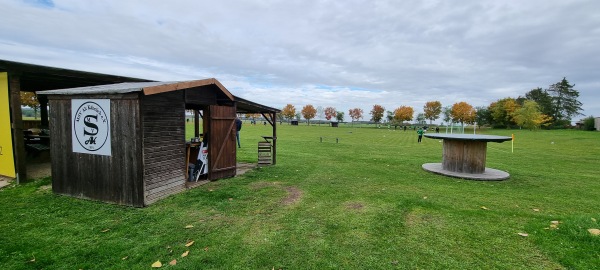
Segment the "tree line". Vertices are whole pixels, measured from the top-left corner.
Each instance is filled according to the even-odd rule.
[[[574,89],[575,84],[570,84],[565,76],[561,81],[551,85],[546,89],[539,87],[531,90],[524,95],[515,98],[509,97],[497,100],[486,107],[478,107],[476,121],[480,124],[485,124],[500,128],[504,127],[508,128],[518,126],[531,129],[540,127],[557,128],[570,126],[571,119],[576,116],[581,115],[582,107],[582,103],[578,100],[579,96],[579,91]]]
[[[493,102],[488,106],[475,107],[464,101],[457,102],[450,106],[443,107],[440,101],[429,101],[424,104],[423,110],[414,117],[415,111],[411,106],[400,106],[393,110],[386,110],[382,105],[374,104],[370,112],[370,121],[381,124],[385,119],[389,124],[402,125],[414,120],[420,124],[429,120],[430,124],[441,117],[444,122],[451,123],[487,125],[499,128],[521,127],[531,129],[536,129],[542,127],[564,127],[570,125],[571,118],[581,114],[582,104],[578,99],[580,92],[574,89],[575,84],[570,84],[565,76],[561,81],[551,85],[546,89],[536,88],[516,98],[506,97]],[[280,116],[288,120],[305,118],[310,125],[310,120],[317,116],[324,117],[328,120],[336,119],[341,122],[344,118],[344,112],[338,111],[333,107],[315,107],[311,104],[306,105],[298,112],[293,104],[287,104],[282,110]],[[362,119],[364,111],[360,108],[352,108],[347,112],[353,122]]]

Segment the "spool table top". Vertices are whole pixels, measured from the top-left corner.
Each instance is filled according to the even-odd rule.
[[[512,137],[492,135],[469,134],[446,134],[437,133],[433,134],[425,134],[424,136],[428,138],[437,139],[459,140],[466,141],[474,141],[493,142],[497,142],[499,143],[512,140]]]

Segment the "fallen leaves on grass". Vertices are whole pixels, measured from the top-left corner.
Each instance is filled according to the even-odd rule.
[[[162,267],[162,263],[159,261],[154,262],[151,266],[153,268],[160,268]]]
[[[543,229],[550,229],[555,230],[553,229],[558,229],[558,226],[560,222],[555,220],[550,222],[551,223],[549,227]]]
[[[526,233],[522,233],[520,232],[517,234],[523,237],[527,237],[529,235]]]
[[[189,247],[193,245],[194,243],[194,241],[189,241],[184,245],[187,247]]]
[[[106,229],[105,229],[100,232],[105,233],[111,230],[108,228]]]
[[[188,256],[189,252],[189,251],[190,250],[186,251],[182,254],[181,255],[182,258]]]
[[[600,229],[591,228],[593,229],[588,229],[588,232],[593,235],[595,236],[599,236],[600,234]]]
[[[185,228],[188,229],[195,227],[192,225],[186,225]]]
[[[541,210],[536,208],[535,208],[531,209],[535,212],[539,212]]]
[[[596,222],[598,221],[594,218],[592,218],[590,219],[594,222]]]
[[[175,259],[171,261],[170,260],[169,265],[171,265],[172,266],[177,264],[177,260]]]
[[[487,207],[483,206],[481,206],[481,209],[485,210],[489,210]]]
[[[208,246],[204,248],[204,251],[207,252],[209,248],[208,247]]]
[[[124,260],[128,259],[128,256],[126,256],[120,259]]]

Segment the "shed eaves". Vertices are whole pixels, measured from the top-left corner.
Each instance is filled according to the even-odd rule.
[[[177,83],[179,82],[175,81],[173,82],[129,82],[114,84],[82,87],[63,89],[41,91],[37,91],[36,94],[49,95],[63,95],[86,94],[118,94],[143,91],[144,88]]]

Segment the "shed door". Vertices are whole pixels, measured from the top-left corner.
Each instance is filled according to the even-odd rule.
[[[209,126],[209,140],[208,145],[209,149],[208,157],[209,172],[208,179],[213,180],[228,177],[233,177],[236,173],[236,133],[235,126],[236,108],[232,106],[209,106],[209,117],[210,121]]]

